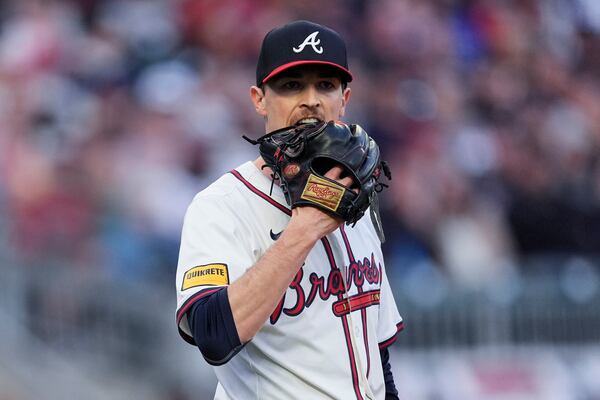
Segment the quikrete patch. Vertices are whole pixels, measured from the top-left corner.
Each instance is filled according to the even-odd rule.
[[[208,285],[213,286],[229,285],[229,278],[227,264],[208,264],[194,267],[185,272],[182,284],[182,291],[193,287]]]

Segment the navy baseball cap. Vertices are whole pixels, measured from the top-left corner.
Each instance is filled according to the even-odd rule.
[[[263,40],[256,70],[256,85],[260,86],[279,73],[295,66],[305,64],[319,64],[330,65],[339,69],[343,81],[350,82],[353,78],[348,68],[347,55],[345,42],[337,32],[327,27],[309,21],[299,20],[276,28],[267,33]]]

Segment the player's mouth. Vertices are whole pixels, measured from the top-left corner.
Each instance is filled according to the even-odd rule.
[[[299,120],[295,123],[295,125],[308,124],[317,124],[323,122],[321,119],[314,117],[306,117]]]

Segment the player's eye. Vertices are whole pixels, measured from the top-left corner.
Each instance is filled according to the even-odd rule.
[[[328,80],[324,80],[319,82],[319,88],[322,90],[332,90],[336,88],[336,84],[333,82]]]
[[[288,82],[284,82],[281,86],[281,89],[289,91],[297,90],[301,88],[301,86],[300,82],[296,81],[286,81]]]

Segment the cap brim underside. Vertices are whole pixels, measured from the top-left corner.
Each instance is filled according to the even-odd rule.
[[[276,75],[290,68],[300,65],[310,64],[314,64],[329,65],[335,67],[340,70],[345,74],[346,80],[348,82],[352,81],[353,77],[349,70],[336,63],[324,61],[314,60],[301,60],[292,62],[282,65],[275,69],[265,77],[262,81],[263,85],[265,83]]]

